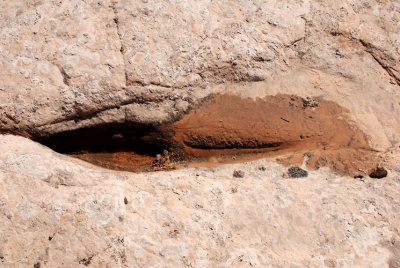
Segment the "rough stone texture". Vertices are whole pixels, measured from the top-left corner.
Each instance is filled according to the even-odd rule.
[[[288,173],[291,178],[299,178],[306,177],[308,176],[308,172],[307,171],[300,168],[296,166],[293,166],[288,169]]]
[[[212,93],[223,93],[255,98],[279,93],[322,98],[333,101],[348,109],[357,125],[369,136],[372,148],[384,153],[385,160],[392,168],[386,178],[379,180],[367,178],[363,181],[334,175],[327,170],[311,171],[306,179],[291,180],[285,176],[287,169],[266,160],[238,165],[143,174],[108,171],[55,153],[33,142],[20,137],[0,135],[0,265],[32,266],[38,263],[46,267],[101,266],[206,267],[378,267],[397,267],[400,262],[399,212],[400,166],[400,1],[346,0],[318,1],[305,0],[271,1],[201,0],[197,1],[133,0],[14,0],[0,2],[0,132],[10,132],[40,138],[64,131],[113,123],[158,124],[174,120],[189,109],[193,102]],[[245,178],[231,178],[235,169],[245,171]],[[257,170],[261,164],[266,170]]]
[[[400,201],[400,173],[392,169],[387,178],[380,180],[366,178],[364,182],[347,177],[337,177],[326,169],[310,172],[308,177],[295,180],[289,178],[284,167],[266,160],[214,168],[202,168],[165,172],[138,174],[123,172],[114,172],[92,166],[84,162],[57,154],[43,146],[21,137],[4,135],[0,139],[0,218],[0,265],[31,265],[40,262],[43,267],[83,267],[85,262],[91,266],[130,267],[135,264],[139,267],[306,267],[387,267],[396,263],[400,257]],[[232,178],[233,171],[239,169],[247,173],[244,178]],[[260,166],[266,167],[267,171],[259,171]]]
[[[17,0],[1,2],[0,31],[0,119],[2,131],[38,136],[46,136],[62,131],[108,123],[125,122],[140,122],[155,124],[173,120],[189,108],[192,101],[217,92],[233,93],[245,96],[260,97],[278,93],[292,93],[302,96],[319,96],[335,101],[349,109],[357,122],[371,138],[371,146],[380,151],[392,150],[400,145],[400,119],[392,114],[400,114],[400,50],[400,4],[396,1],[351,0],[317,1],[208,1],[143,1],[111,0],[59,1]]]

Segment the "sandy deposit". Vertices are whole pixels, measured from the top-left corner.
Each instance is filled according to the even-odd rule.
[[[118,170],[141,171],[157,170],[161,168],[170,169],[194,166],[214,166],[219,164],[246,161],[267,157],[274,159],[286,165],[300,165],[305,161],[308,168],[316,169],[329,166],[333,171],[341,174],[354,175],[364,173],[378,165],[380,160],[376,151],[370,148],[367,137],[350,118],[349,111],[330,101],[279,94],[255,100],[228,95],[215,95],[198,102],[192,110],[175,123],[160,126],[145,132],[139,133],[137,139],[131,138],[134,133],[133,126],[109,126],[102,129],[97,129],[67,133],[44,142],[57,150],[70,152],[74,156],[101,166]],[[157,142],[165,148],[154,149]],[[165,149],[167,155],[162,155]],[[108,135],[102,135],[107,131]],[[146,141],[148,146],[143,145]]]

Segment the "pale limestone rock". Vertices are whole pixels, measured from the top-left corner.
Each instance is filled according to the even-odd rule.
[[[188,106],[196,100],[220,91],[221,86],[243,87],[238,94],[254,95],[263,86],[266,93],[272,93],[271,81],[282,81],[295,72],[296,78],[292,84],[281,85],[279,92],[290,92],[306,97],[310,92],[338,102],[348,108],[365,132],[380,128],[380,133],[371,133],[371,146],[382,151],[397,148],[400,143],[399,132],[400,125],[399,118],[391,116],[399,112],[400,6],[396,1],[318,1],[215,1],[160,1],[94,0],[71,2],[15,0],[1,2],[0,83],[0,118],[2,131],[42,137],[62,131],[93,126],[103,123],[117,123],[128,114],[125,122],[139,123],[134,120],[152,124],[175,120],[182,111],[176,103],[186,102]],[[149,111],[153,115],[130,116],[149,109],[149,104],[169,113]],[[112,110],[119,115],[105,119],[102,111]],[[367,119],[378,115],[373,124]],[[357,103],[348,97],[357,95]]]
[[[32,141],[16,136],[0,135],[0,146],[0,175],[0,261],[2,265],[32,265],[39,262],[45,267],[63,266],[70,267],[89,262],[89,266],[129,267],[133,265],[149,267],[241,267],[245,266],[268,267],[339,267],[386,267],[400,258],[399,212],[400,172],[392,170],[384,180],[367,179],[363,182],[347,177],[336,176],[327,170],[312,171],[306,179],[292,179],[287,176],[285,168],[268,160],[210,168],[202,168],[142,174],[108,171],[77,160],[60,155]],[[245,178],[232,178],[232,172],[239,169],[246,173]],[[260,170],[259,166],[265,166],[265,171]]]
[[[0,265],[30,266],[39,262],[46,267],[107,266],[200,267],[377,267],[397,266],[400,258],[399,216],[400,76],[400,5],[398,1],[341,0],[325,1],[238,1],[228,0],[170,1],[86,0],[82,1],[14,0],[0,2],[0,131],[43,137],[66,131],[109,124],[137,123],[150,125],[172,121],[189,109],[193,102],[214,93],[226,93],[255,98],[282,93],[322,97],[336,102],[348,109],[355,123],[369,136],[372,148],[387,153],[385,161],[395,167],[384,181],[368,179],[364,182],[334,175],[326,170],[311,172],[307,179],[293,180],[284,176],[285,168],[266,160],[237,165],[142,174],[109,171],[55,153],[40,145],[20,137],[0,135]],[[231,178],[235,169],[244,170],[245,178]],[[257,169],[261,165],[267,168],[264,172]]]
[[[1,22],[1,60],[0,75],[3,82],[3,89],[0,95],[0,104],[3,112],[0,117],[5,125],[3,128],[12,128],[18,122],[17,127],[38,127],[42,125],[51,124],[84,113],[96,111],[123,101],[126,97],[123,88],[125,84],[125,78],[124,65],[120,51],[121,44],[115,29],[115,23],[112,19],[114,14],[107,4],[98,1],[72,2],[42,1],[12,1],[0,3],[2,17]],[[12,116],[7,117],[4,113],[8,111]]]

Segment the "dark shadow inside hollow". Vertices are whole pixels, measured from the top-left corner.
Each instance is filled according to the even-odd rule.
[[[275,157],[281,163],[289,165],[298,165],[307,161],[308,166],[317,168],[327,166],[340,173],[347,174],[356,172],[360,169],[365,170],[375,164],[376,158],[369,146],[367,136],[350,121],[349,112],[334,102],[313,98],[302,98],[298,96],[277,94],[279,95],[253,99],[229,95],[215,95],[199,101],[192,110],[176,121],[159,125],[138,123],[105,124],[58,133],[46,138],[35,140],[54,150],[109,169],[139,172],[159,170],[169,170],[181,167],[220,164],[265,157]]]
[[[71,154],[85,152],[93,152],[91,153],[105,152],[109,153],[125,151],[126,152],[132,152],[141,155],[155,156],[162,153],[164,149],[169,149],[169,145],[167,141],[168,132],[162,133],[152,126],[140,124],[113,124],[80,129],[71,131],[61,132],[44,139],[39,140],[40,143],[60,153]]]

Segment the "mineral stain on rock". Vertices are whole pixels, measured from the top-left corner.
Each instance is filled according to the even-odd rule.
[[[257,99],[243,98],[237,96],[216,94],[198,101],[187,114],[183,114],[178,121],[156,126],[138,125],[110,125],[58,134],[41,142],[58,151],[110,169],[134,171],[148,171],[200,166],[213,166],[226,163],[241,162],[268,157],[286,165],[301,165],[304,160],[304,153],[308,152],[307,164],[309,168],[329,167],[339,173],[352,175],[360,168],[367,169],[372,165],[376,165],[376,154],[369,148],[367,136],[350,120],[348,111],[331,101],[280,94]],[[167,161],[163,161],[167,152]]]

